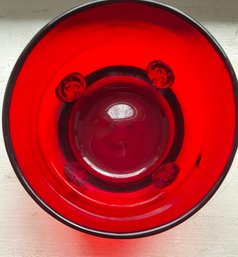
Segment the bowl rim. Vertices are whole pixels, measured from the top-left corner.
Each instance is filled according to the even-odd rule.
[[[166,4],[160,3],[150,0],[98,0],[79,5],[64,12],[46,24],[31,40],[24,49],[16,62],[14,67],[10,75],[6,88],[3,102],[2,117],[2,122],[3,136],[7,153],[12,166],[16,175],[27,192],[39,206],[52,216],[63,223],[77,230],[100,237],[123,239],[144,237],[153,235],[167,230],[183,222],[193,215],[207,203],[215,193],[225,178],[232,164],[238,145],[238,131],[237,127],[238,119],[238,84],[236,76],[232,66],[226,54],[214,37],[198,22],[183,12]],[[58,24],[70,16],[96,6],[124,2],[139,3],[166,10],[178,16],[193,26],[208,40],[223,61],[227,69],[231,79],[235,101],[236,110],[235,131],[233,146],[230,155],[224,168],[221,174],[216,182],[204,198],[203,198],[192,208],[181,216],[165,224],[152,228],[140,231],[124,233],[103,231],[89,228],[75,223],[64,217],[54,210],[35,193],[33,189],[24,177],[18,164],[16,156],[14,152],[13,145],[11,140],[9,119],[11,99],[14,86],[19,73],[29,55],[38,42],[52,29]]]

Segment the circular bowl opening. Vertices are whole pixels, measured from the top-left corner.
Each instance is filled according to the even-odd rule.
[[[226,56],[218,44],[206,30],[186,15],[166,5],[144,1],[103,1],[77,7],[63,14],[44,27],[32,40],[25,49],[14,67],[6,91],[3,109],[3,129],[5,142],[9,157],[16,173],[25,188],[41,207],[53,216],[71,227],[93,234],[106,237],[126,238],[146,236],[164,231],[182,222],[202,207],[216,191],[229,169],[237,147],[237,83],[234,72]]]

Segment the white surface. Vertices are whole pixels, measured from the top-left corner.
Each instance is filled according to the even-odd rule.
[[[52,257],[75,256],[102,257],[106,256],[125,257],[232,257],[238,257],[238,155],[236,158],[228,175],[219,190],[206,206],[191,218],[185,222],[171,230],[158,235],[146,238],[133,240],[112,240],[94,237],[76,231],[60,223],[44,212],[28,195],[18,181],[8,160],[1,135],[0,140],[0,256],[7,257]],[[47,22],[61,12],[83,2],[82,1],[46,0],[37,1],[23,0],[0,0],[0,106],[2,106],[2,98],[9,75],[17,58],[25,46],[35,33]],[[228,55],[238,75],[238,0],[210,0],[204,1],[200,0],[170,0],[165,2],[181,9],[202,23],[217,39]]]

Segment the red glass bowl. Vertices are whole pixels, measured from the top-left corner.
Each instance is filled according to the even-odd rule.
[[[104,237],[127,238],[147,236],[169,229],[187,219],[202,207],[213,195],[225,177],[233,160],[237,145],[237,80],[228,58],[215,40],[203,27],[186,15],[166,5],[147,1],[101,1],[77,7],[61,15],[49,23],[32,39],[19,58],[11,74],[6,91],[3,109],[3,129],[6,148],[13,167],[19,179],[27,191],[40,206],[55,218],[72,227],[88,233]]]

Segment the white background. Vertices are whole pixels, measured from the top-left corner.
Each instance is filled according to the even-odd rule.
[[[215,195],[204,208],[187,221],[171,230],[158,235],[142,239],[124,240],[113,240],[94,237],[74,230],[60,223],[44,212],[28,195],[18,181],[8,160],[3,143],[2,135],[0,133],[0,256],[5,257],[66,257],[83,256],[92,257],[102,257],[106,256],[115,257],[222,257],[238,257],[238,154],[225,181]],[[7,81],[14,64],[24,47],[38,30],[50,20],[63,11],[86,1],[46,0],[35,1],[31,0],[0,0],[0,106],[2,107],[3,96]],[[238,0],[172,0],[164,2],[174,6],[187,13],[199,21],[213,34],[224,49],[231,61],[238,75]],[[229,133],[229,126],[226,132]]]

